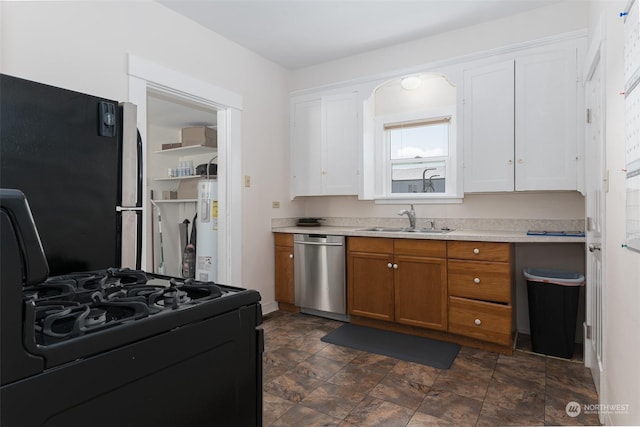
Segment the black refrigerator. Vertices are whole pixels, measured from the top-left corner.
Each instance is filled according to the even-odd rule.
[[[136,105],[129,103],[123,103],[6,75],[0,73],[0,187],[20,190],[26,195],[47,257],[51,275],[116,267],[140,268],[142,245],[142,142],[136,127]]]

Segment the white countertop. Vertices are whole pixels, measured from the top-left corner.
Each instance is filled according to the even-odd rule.
[[[288,226],[286,227],[276,227],[272,228],[272,232],[296,234],[321,234],[351,236],[368,237],[406,238],[413,239],[482,241],[493,242],[528,243],[578,243],[585,242],[585,237],[545,236],[530,236],[524,231],[471,230],[454,230],[448,233],[443,234],[376,231],[364,231],[365,227],[325,226],[304,227],[298,226]]]

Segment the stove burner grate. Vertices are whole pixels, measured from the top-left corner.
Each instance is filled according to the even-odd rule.
[[[218,298],[233,291],[224,290],[213,282],[209,282],[155,275],[136,270],[111,268],[105,270],[82,273],[75,273],[48,278],[43,284],[23,288],[23,300],[33,306],[33,330],[37,344],[47,345],[89,334],[169,310],[177,310]]]
[[[146,304],[138,302],[115,302],[99,300],[89,304],[82,304],[71,301],[48,301],[35,303],[36,318],[35,323],[36,338],[39,344],[48,344],[83,335],[127,322],[146,317],[150,314]]]

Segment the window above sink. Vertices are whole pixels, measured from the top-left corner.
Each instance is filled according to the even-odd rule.
[[[411,90],[403,89],[401,78],[396,78],[377,87],[370,100],[374,116],[372,122],[372,145],[374,169],[372,198],[378,203],[435,203],[460,202],[462,197],[460,173],[461,163],[457,141],[458,127],[457,113],[458,93],[455,85],[443,74],[430,72],[411,76],[419,79],[419,86]]]

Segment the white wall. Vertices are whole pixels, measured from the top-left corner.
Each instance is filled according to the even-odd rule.
[[[603,358],[605,379],[603,396],[607,399],[602,404],[629,404],[629,412],[619,414],[611,413],[606,415],[605,423],[620,425],[640,425],[640,374],[638,368],[638,355],[640,351],[640,311],[638,307],[640,299],[640,254],[621,247],[625,241],[626,201],[626,178],[623,170],[625,163],[624,122],[624,98],[619,94],[624,86],[623,67],[623,25],[618,13],[625,9],[626,0],[611,1],[593,1],[590,7],[590,29],[594,31],[600,18],[605,22],[605,64],[604,69],[606,77],[606,162],[609,173],[609,190],[606,196],[605,242],[603,248],[605,259],[604,319],[603,326],[604,343]]]
[[[372,76],[386,74],[394,71],[466,55],[477,52],[502,47],[586,28],[587,24],[587,15],[586,2],[582,0],[571,0],[516,15],[397,45],[294,71],[291,79],[290,90],[300,90],[332,83],[347,81],[365,76]]]
[[[131,54],[239,94],[243,96],[242,129],[242,174],[251,176],[251,187],[243,189],[242,213],[243,243],[242,282],[233,285],[259,289],[265,303],[274,302],[273,269],[273,239],[271,233],[271,200],[278,200],[282,202],[279,212],[282,216],[299,216],[302,204],[289,202],[288,98],[287,91],[288,71],[196,24],[155,2],[149,1],[121,2],[0,2],[1,13],[0,34],[1,72],[7,74],[112,99],[128,100],[127,53]]]
[[[436,62],[579,30],[587,28],[587,2],[578,0],[563,2],[517,15],[406,43],[298,70],[293,71],[290,86],[292,91],[351,81],[365,77],[380,76]],[[542,193],[466,195],[463,204],[445,205],[426,205],[416,207],[418,216],[424,212],[424,217],[551,219],[582,219],[584,215],[584,199],[579,193]],[[346,216],[379,217],[395,216],[399,206],[377,205],[369,201],[358,201],[354,198],[336,197],[327,197],[318,199],[308,198],[305,205],[305,216]]]

